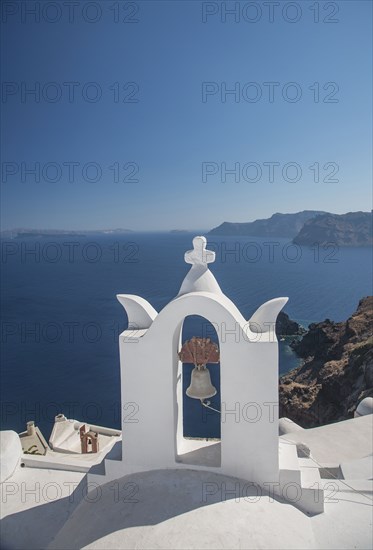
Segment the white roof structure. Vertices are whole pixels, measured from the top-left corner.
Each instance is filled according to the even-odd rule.
[[[71,549],[75,548],[126,549],[233,549],[328,549],[372,548],[373,484],[372,457],[372,416],[370,404],[359,407],[361,415],[353,419],[307,430],[278,417],[278,346],[273,323],[288,298],[277,298],[262,305],[248,322],[221,289],[207,265],[214,261],[214,254],[206,249],[206,238],[195,237],[193,250],[186,253],[185,260],[192,265],[181,286],[179,294],[159,313],[142,297],[130,295],[117,296],[129,317],[129,329],[120,334],[122,411],[123,438],[114,430],[94,427],[106,437],[108,452],[103,451],[101,464],[94,456],[78,454],[77,433],[80,424],[75,420],[71,430],[63,424],[56,426],[52,440],[56,448],[41,456],[24,455],[16,432],[1,432],[1,547],[7,549]],[[178,359],[183,319],[192,313],[202,315],[219,327],[221,382],[221,441],[190,440],[183,437],[182,402],[181,370],[183,366]],[[236,337],[222,336],[221,326]]]
[[[264,549],[349,549],[372,549],[372,472],[368,475],[358,468],[351,477],[344,480],[323,479],[322,484],[326,489],[325,510],[322,514],[308,515],[283,499],[271,496],[242,480],[217,474],[192,470],[159,470],[126,476],[102,486],[92,483],[88,487],[86,473],[55,469],[36,468],[18,468],[9,480],[1,484],[1,525],[2,549],[38,549],[49,548],[146,549],[162,548],[169,549],[229,549],[233,548]],[[373,416],[349,421],[357,433],[371,429]],[[345,422],[335,424],[341,434]],[[334,431],[328,425],[329,436]],[[313,429],[315,434],[324,427]]]

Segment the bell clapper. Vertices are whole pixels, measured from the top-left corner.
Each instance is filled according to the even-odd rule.
[[[199,400],[201,401],[202,406],[203,406],[212,410],[220,414],[221,414],[221,411],[210,406],[211,402],[210,401],[206,401],[206,403],[204,399]]]

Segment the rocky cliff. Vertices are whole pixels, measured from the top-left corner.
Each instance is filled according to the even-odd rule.
[[[293,240],[294,244],[311,246],[318,242],[320,246],[329,243],[334,243],[339,246],[368,246],[373,244],[372,229],[372,212],[351,212],[343,215],[329,214],[323,214],[307,221]]]
[[[288,315],[285,312],[281,311],[278,315],[276,323],[276,335],[281,337],[282,336],[297,336],[302,335],[307,332],[303,327],[296,322],[290,319]]]
[[[333,422],[352,417],[357,405],[361,399],[373,395],[373,295],[361,300],[355,313],[345,322],[335,323],[327,319],[323,322],[310,325],[308,332],[298,341],[294,342],[293,347],[299,356],[304,359],[304,364],[281,377],[279,390],[280,406],[280,416],[286,416],[306,428]]]

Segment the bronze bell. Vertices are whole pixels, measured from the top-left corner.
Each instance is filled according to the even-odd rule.
[[[191,378],[191,382],[189,387],[187,388],[186,393],[191,398],[203,400],[214,396],[217,392],[216,388],[212,384],[209,370],[207,369],[205,365],[197,365],[192,371]]]

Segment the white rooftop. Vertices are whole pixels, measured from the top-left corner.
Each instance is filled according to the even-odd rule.
[[[290,503],[267,493],[248,481],[207,471],[181,470],[158,470],[128,475],[101,486],[87,480],[86,473],[53,469],[53,462],[46,468],[17,467],[12,477],[1,484],[1,517],[2,547],[8,549],[79,548],[126,549],[181,548],[235,548],[262,549],[303,548],[368,549],[372,548],[372,494],[373,486],[372,455],[363,460],[361,455],[371,451],[371,434],[373,430],[373,414],[326,426],[299,431],[281,437],[279,441],[290,438],[306,443],[317,458],[316,467],[341,465],[345,479],[320,479],[320,485],[325,489],[325,512],[317,515],[306,514]]]

